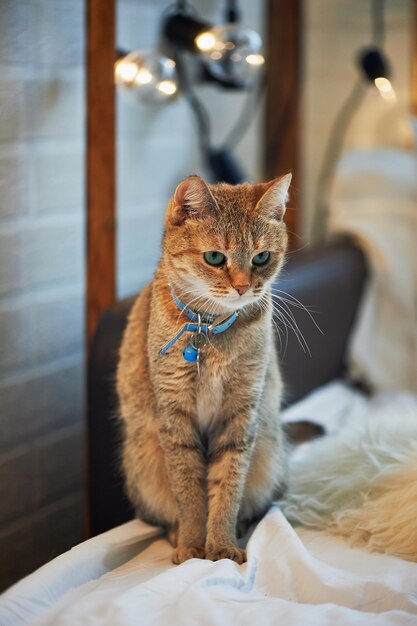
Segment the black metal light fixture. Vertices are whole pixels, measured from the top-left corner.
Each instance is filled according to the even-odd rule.
[[[260,68],[264,63],[264,58],[262,52],[262,39],[256,31],[243,25],[236,21],[213,25],[186,14],[178,13],[168,17],[163,27],[163,33],[170,45],[179,50],[185,50],[199,56],[206,68],[206,80],[215,81],[224,86],[241,88],[250,87],[257,75]]]
[[[178,93],[178,81],[175,59],[178,53],[186,51],[200,60],[204,68],[198,77],[201,82],[214,82],[221,86],[241,89],[250,88],[256,79],[264,62],[262,51],[262,39],[256,31],[241,24],[239,20],[240,16],[235,0],[229,0],[226,4],[225,18],[227,22],[220,24],[212,24],[196,16],[196,12],[186,3],[180,2],[161,19],[161,39],[172,53],[168,57],[155,50],[136,50],[122,55],[115,64],[115,83],[122,89],[136,92],[139,97],[147,102],[154,103],[167,101]]]
[[[222,181],[234,184],[245,181],[247,177],[232,154],[232,149],[247,130],[248,106],[244,105],[235,126],[222,146],[213,147],[211,139],[211,122],[209,112],[204,103],[193,90],[196,84],[207,82],[221,87],[249,91],[247,101],[251,106],[256,104],[256,99],[249,96],[251,90],[257,95],[261,85],[259,78],[264,59],[262,52],[262,40],[257,32],[241,24],[237,0],[225,0],[224,23],[214,24],[200,18],[194,8],[186,1],[179,1],[161,16],[160,37],[163,54],[157,50],[135,50],[131,52],[119,52],[115,67],[115,81],[120,89],[132,93],[145,102],[152,104],[165,103],[180,95],[186,99],[196,120],[201,151],[213,182]],[[195,73],[195,66],[201,71]],[[233,138],[229,146],[229,137]]]
[[[374,84],[383,98],[389,100],[395,100],[396,96],[390,79],[391,75],[391,70],[389,62],[385,54],[381,48],[372,46],[360,50],[358,54],[358,62],[364,76],[369,82]]]

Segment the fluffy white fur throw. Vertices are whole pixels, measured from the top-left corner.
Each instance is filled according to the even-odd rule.
[[[347,538],[353,546],[361,546],[373,551],[394,555],[408,560],[417,561],[417,396],[410,394],[381,394],[369,403],[369,409],[363,417],[363,422],[345,426],[336,434],[301,446],[294,454],[290,463],[290,481],[288,493],[281,505],[284,513],[292,523],[323,529]]]

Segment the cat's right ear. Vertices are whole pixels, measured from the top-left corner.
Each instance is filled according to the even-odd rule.
[[[272,181],[266,184],[261,184],[262,188],[266,186],[266,190],[256,205],[256,210],[265,216],[271,219],[282,220],[286,209],[286,203],[288,199],[288,191],[293,174],[289,173],[280,178]]]
[[[217,207],[216,203],[206,183],[198,175],[192,175],[181,182],[176,189],[169,211],[169,220],[172,225],[181,225],[188,219],[203,219],[214,213]]]

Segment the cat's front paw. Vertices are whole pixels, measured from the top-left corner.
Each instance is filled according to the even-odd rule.
[[[206,559],[210,560],[215,561],[222,559],[230,559],[234,561],[239,564],[246,562],[247,558],[246,554],[246,550],[238,547],[234,545],[228,545],[226,546],[214,547],[210,547],[206,548]]]
[[[171,559],[174,564],[178,564],[182,563],[187,560],[194,558],[205,559],[205,551],[203,547],[193,546],[180,546],[182,545],[176,547],[172,553]]]

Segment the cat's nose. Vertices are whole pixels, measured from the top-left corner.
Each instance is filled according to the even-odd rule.
[[[241,284],[237,285],[233,285],[233,286],[240,296],[244,295],[248,290],[250,286],[250,284]]]

